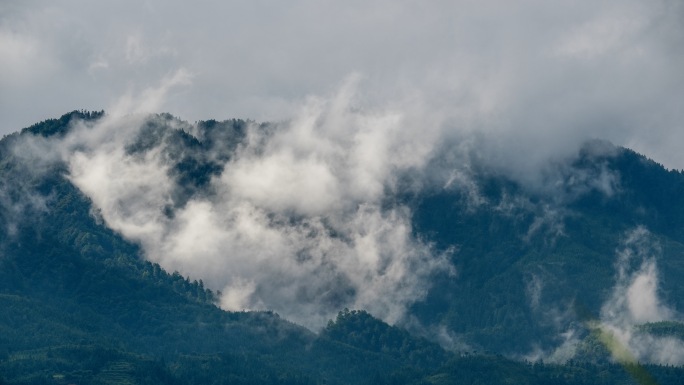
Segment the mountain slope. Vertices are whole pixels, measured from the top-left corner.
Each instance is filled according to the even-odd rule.
[[[24,154],[18,153],[16,143],[29,134],[60,135],[68,130],[70,119],[96,121],[101,116],[74,112],[56,121],[48,121],[6,138],[0,144],[2,195],[0,210],[3,228],[0,244],[0,374],[13,384],[86,382],[91,383],[238,383],[278,383],[359,382],[378,367],[390,370],[413,365],[406,356],[410,351],[398,355],[360,349],[327,337],[321,337],[270,312],[226,312],[215,306],[218,296],[199,281],[191,282],[176,272],[169,274],[158,266],[140,258],[141,250],[104,226],[89,200],[69,182],[63,163],[52,163],[39,170],[25,161]],[[205,174],[215,169],[211,166],[185,166],[200,163],[182,158],[173,172],[187,188],[176,202],[181,207],[184,194],[201,185]],[[444,351],[436,345],[425,342],[439,355],[430,358],[437,364],[446,357]],[[198,142],[187,140],[179,146],[197,146]],[[351,364],[340,368],[338,361],[342,358]],[[179,133],[179,140],[190,138]],[[154,139],[152,131],[144,137]]]
[[[561,334],[582,321],[574,309],[579,305],[597,319],[619,282],[620,254],[627,253],[633,256],[624,273],[636,272],[645,261],[657,262],[657,296],[675,312],[684,307],[684,287],[680,284],[684,271],[684,193],[684,174],[679,171],[667,171],[660,165],[628,149],[617,148],[605,143],[590,143],[567,165],[553,165],[548,181],[531,187],[506,176],[484,171],[474,177],[480,204],[472,205],[472,187],[449,187],[415,198],[414,225],[417,232],[443,250],[455,248],[452,260],[458,271],[458,279],[441,278],[425,301],[414,306],[414,311],[428,324],[445,324],[454,331],[464,334],[467,342],[490,350],[518,354],[541,347],[557,346],[563,341]],[[639,229],[645,230],[639,244],[629,244],[628,238]],[[604,147],[598,154],[591,147]]]
[[[287,344],[264,337],[270,333],[299,343],[294,349],[300,349],[314,338],[312,333],[282,321],[270,314],[225,313],[214,306],[215,294],[203,287],[202,283],[188,281],[177,273],[168,274],[158,266],[139,259],[139,249],[105,227],[91,214],[91,204],[65,177],[63,167],[58,164],[36,176],[6,144],[13,138],[3,140],[3,194],[9,202],[3,202],[3,223],[12,229],[3,233],[0,278],[4,308],[3,349],[11,368],[25,352],[76,344],[76,350],[97,346],[159,357],[173,353],[211,354],[230,352],[274,350]],[[33,206],[19,203],[28,197],[39,203]],[[268,366],[254,358],[254,365],[265,370]],[[48,122],[47,127],[52,130],[54,122]],[[82,118],[89,118],[78,114],[70,114]]]
[[[424,297],[413,300],[400,324],[415,334],[385,323],[362,311],[343,311],[318,334],[285,320],[273,312],[227,312],[215,306],[222,296],[196,277],[186,278],[145,260],[145,242],[134,242],[109,228],[102,210],[76,186],[58,145],[83,126],[86,133],[106,117],[103,113],[73,112],[57,119],[40,123],[0,140],[0,341],[0,378],[13,384],[46,383],[364,383],[473,383],[478,380],[494,383],[513,378],[539,384],[565,375],[568,383],[582,383],[607,370],[605,384],[630,381],[622,366],[611,364],[610,353],[591,326],[593,321],[636,335],[624,344],[643,342],[653,350],[640,353],[648,360],[672,364],[655,353],[663,337],[681,341],[677,314],[684,304],[684,288],[679,283],[684,271],[684,175],[661,166],[632,151],[596,141],[588,144],[573,158],[553,165],[533,184],[476,163],[464,180],[390,192],[383,205],[398,205],[410,212],[411,236],[429,247],[435,260],[447,256],[453,269],[431,269]],[[161,160],[171,188],[159,215],[171,222],[189,206],[217,195],[215,182],[254,139],[254,132],[276,132],[279,126],[235,120],[189,124],[164,114],[148,119],[126,139],[126,155],[144,165],[151,153]],[[578,366],[534,365],[490,355],[453,355],[428,339],[462,352],[483,351],[517,357],[586,361]],[[615,306],[628,302],[629,289],[642,281],[655,318]],[[342,305],[346,297],[365,294],[348,289],[343,279],[323,296],[330,306]],[[664,383],[678,383],[682,369],[649,368]],[[298,229],[311,224],[293,213],[288,223]],[[332,230],[328,228],[310,230],[331,232],[328,239],[351,242]],[[297,296],[318,295],[302,291]]]

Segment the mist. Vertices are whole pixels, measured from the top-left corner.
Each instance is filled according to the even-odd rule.
[[[405,321],[407,307],[425,297],[432,274],[456,274],[448,259],[412,233],[410,208],[395,198],[395,193],[428,188],[462,188],[473,210],[486,204],[472,176],[482,167],[554,198],[550,203],[501,202],[501,212],[524,204],[536,214],[525,239],[546,236],[550,243],[564,234],[562,205],[593,189],[609,196],[619,193],[619,177],[603,169],[593,173],[566,167],[586,140],[602,139],[637,150],[670,168],[684,168],[681,148],[683,112],[678,102],[684,98],[683,4],[668,0],[604,0],[584,3],[539,1],[449,2],[374,1],[361,3],[239,1],[228,4],[192,4],[152,1],[94,5],[73,0],[56,3],[36,0],[0,6],[0,129],[4,134],[73,109],[107,110],[107,116],[92,127],[77,123],[66,138],[25,144],[37,158],[66,162],[70,179],[90,200],[108,226],[141,246],[146,258],[222,292],[220,305],[228,310],[269,309],[316,330],[342,308],[362,308],[391,323]],[[129,147],[150,119],[200,136],[195,120],[244,118],[273,124],[250,123],[245,138],[228,160],[210,152],[204,156],[222,159],[222,171],[210,180],[205,193],[192,195],[179,204],[164,140],[142,153],[130,154]],[[676,317],[658,298],[656,259],[642,258],[643,264],[619,271],[615,292],[600,319],[640,356],[663,363],[654,353],[636,351],[636,336],[622,332],[640,323]],[[578,335],[566,329],[561,357],[570,356]],[[166,111],[192,123],[149,116]],[[1,203],[17,213],[23,209],[0,194]],[[543,287],[529,287],[533,298]]]
[[[610,298],[603,305],[598,326],[602,332],[611,336],[611,340],[616,341],[618,346],[607,346],[616,359],[625,359],[625,354],[616,353],[622,351],[628,352],[629,361],[655,363],[665,365],[684,365],[684,341],[675,337],[662,337],[639,331],[638,326],[648,323],[663,321],[681,321],[681,316],[665,304],[660,297],[657,259],[661,252],[657,241],[645,227],[638,227],[626,235],[623,244],[617,253],[616,268],[616,283]]]
[[[226,158],[225,142],[202,153],[201,157],[221,162],[221,171],[212,176],[204,190],[180,197],[178,181],[173,177],[174,152],[172,134],[177,130],[204,140],[201,126],[163,115],[148,114],[164,105],[169,95],[193,82],[193,75],[182,69],[162,78],[156,86],[120,97],[103,118],[95,122],[75,122],[64,138],[27,138],[20,151],[45,163],[61,161],[67,165],[69,180],[88,197],[106,225],[142,247],[145,258],[221,291],[220,306],[228,310],[274,310],[289,319],[317,330],[343,308],[362,308],[390,323],[410,323],[406,309],[425,297],[434,274],[456,274],[448,253],[441,253],[415,235],[411,225],[412,211],[399,196],[438,189],[458,189],[464,192],[472,211],[490,203],[480,194],[476,180],[481,170],[506,176],[520,183],[524,190],[545,194],[550,200],[535,203],[514,197],[505,198],[493,209],[505,214],[524,209],[535,214],[524,241],[541,235],[551,243],[564,234],[565,205],[591,190],[609,197],[619,192],[619,178],[604,167],[588,170],[569,166],[580,148],[567,145],[567,151],[545,156],[544,164],[519,163],[520,154],[502,152],[500,137],[470,127],[468,118],[433,105],[427,95],[399,94],[380,104],[368,100],[367,79],[357,73],[347,78],[331,93],[306,98],[288,120],[269,123],[247,122],[244,136]],[[581,147],[593,156],[611,156],[616,148],[599,142]],[[635,292],[653,287],[652,281],[641,279]],[[158,140],[149,125],[163,128]],[[529,287],[533,298],[540,288]],[[507,153],[511,161],[499,163]]]
[[[127,115],[117,108],[95,123],[75,121],[65,138],[28,138],[21,151],[47,162],[62,161],[68,166],[68,179],[88,197],[106,225],[142,247],[145,258],[193,279],[202,279],[207,286],[221,292],[220,306],[228,310],[271,310],[315,330],[321,327],[342,308],[362,308],[392,324],[405,320],[407,307],[426,296],[432,274],[454,274],[448,253],[438,253],[413,234],[410,208],[395,198],[408,187],[420,189],[420,178],[443,134],[444,122],[414,106],[359,108],[357,102],[358,77],[351,76],[331,95],[309,98],[291,120],[272,124],[246,123],[245,137],[226,160],[219,153],[219,148],[200,154],[208,159],[222,159],[222,171],[212,177],[205,189],[178,202],[178,185],[171,171],[173,160],[168,154],[175,130],[202,135],[200,127],[166,116],[134,112]],[[165,78],[158,87],[136,95],[126,95],[117,105],[153,105],[171,89],[180,86],[185,77],[182,73]],[[159,141],[146,128],[162,127]]]

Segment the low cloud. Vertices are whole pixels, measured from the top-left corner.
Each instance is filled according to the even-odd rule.
[[[574,358],[581,351],[586,352],[587,344],[599,342],[605,347],[612,359],[621,364],[651,363],[665,365],[684,365],[684,340],[674,336],[663,336],[650,333],[643,325],[665,321],[681,322],[681,316],[663,302],[659,294],[659,283],[657,259],[661,252],[659,244],[653,235],[644,227],[637,227],[626,234],[616,254],[615,267],[616,271],[615,284],[609,297],[602,306],[598,319],[585,320],[584,325],[578,324],[571,311],[561,312],[557,309],[546,310],[543,319],[555,320],[556,330],[565,330],[559,334],[560,343],[553,349],[545,349],[537,348],[523,357],[528,360],[535,361],[542,359],[551,362],[563,363]],[[533,276],[527,287],[530,304],[536,312],[540,311],[538,299],[543,288],[538,276]],[[587,339],[590,331],[599,340]]]
[[[660,250],[658,243],[645,228],[639,227],[627,234],[623,247],[619,250],[616,265],[616,283],[611,296],[602,308],[598,327],[603,335],[611,336],[607,340],[613,342],[606,345],[617,360],[633,360],[668,365],[684,365],[684,341],[675,337],[656,336],[643,332],[638,332],[637,326],[652,322],[680,320],[680,316],[660,300],[658,277],[657,260]]]
[[[606,322],[618,325],[630,325],[667,320],[673,316],[673,312],[662,303],[658,295],[658,279],[656,259],[660,252],[659,246],[645,227],[639,227],[627,234],[622,250],[618,250],[618,257],[616,263],[616,284],[610,298],[604,305],[601,312],[601,318]]]
[[[201,194],[191,195],[181,205],[177,200],[177,184],[167,146],[173,146],[173,128],[198,132],[202,130],[165,116],[110,114],[93,125],[75,123],[69,135],[53,144],[59,156],[68,166],[70,180],[91,199],[105,223],[125,237],[141,244],[146,258],[171,271],[176,270],[221,291],[221,306],[229,310],[272,309],[292,320],[317,329],[344,307],[363,308],[391,323],[403,321],[407,307],[425,296],[432,273],[453,271],[446,255],[435,254],[429,245],[413,237],[410,208],[394,200],[402,179],[423,169],[428,162],[443,127],[433,117],[424,119],[409,107],[402,109],[358,109],[355,105],[357,78],[351,77],[331,98],[311,98],[291,121],[266,126],[248,122],[244,138]],[[185,77],[177,74],[163,81],[159,89],[151,89],[142,98],[154,100]],[[426,123],[419,132],[404,127],[419,121]],[[201,154],[209,159],[225,159],[216,154]],[[165,127],[158,132],[145,131],[146,127]]]

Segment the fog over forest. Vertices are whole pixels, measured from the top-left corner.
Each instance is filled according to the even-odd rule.
[[[526,322],[547,333],[509,356],[564,364],[594,337],[614,356],[626,350],[629,360],[668,365],[684,365],[684,342],[675,335],[644,332],[644,325],[682,321],[678,300],[662,288],[679,250],[679,231],[666,228],[665,192],[652,199],[649,183],[639,186],[628,172],[643,172],[677,192],[679,174],[667,171],[684,169],[684,114],[684,3],[675,0],[521,1],[393,1],[341,2],[298,0],[286,3],[262,0],[190,5],[180,1],[121,1],[106,5],[74,0],[0,3],[0,132],[5,135],[72,110],[106,111],[97,119],[73,119],[60,135],[16,135],[5,157],[31,164],[27,185],[0,185],[0,201],[9,245],[17,231],[11,219],[27,211],[46,212],[54,197],[38,196],[30,184],[62,166],[61,174],[92,204],[90,218],[131,242],[144,259],[216,291],[217,305],[227,311],[272,310],[288,320],[320,333],[341,309],[362,309],[388,324],[401,326],[454,350],[476,350],[460,339],[471,330],[453,331],[455,313],[461,292],[430,293],[434,285],[472,289],[464,275],[476,271],[486,278],[517,274],[511,315],[492,314],[518,327]],[[595,262],[601,281],[591,319],[581,319],[576,311],[581,291],[561,293],[561,273],[576,279],[590,268],[571,265],[578,260]],[[450,230],[471,220],[478,227],[473,238],[500,235],[507,245],[461,251],[470,240],[456,229],[449,245],[440,244],[439,224]],[[454,199],[446,226],[434,213],[434,229],[421,233],[423,203],[434,198]],[[472,268],[480,253],[497,262],[512,254],[510,266]],[[485,327],[469,336],[497,346]],[[638,151],[669,169],[642,160],[618,146]],[[625,213],[616,209],[639,201]]]

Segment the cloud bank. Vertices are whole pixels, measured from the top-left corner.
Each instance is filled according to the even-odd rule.
[[[242,140],[227,160],[212,151],[202,153],[203,158],[222,159],[222,171],[214,175],[202,191],[178,201],[178,184],[172,171],[179,154],[166,152],[177,143],[177,128],[201,135],[202,128],[163,116],[111,114],[94,124],[78,122],[64,139],[33,140],[44,158],[51,148],[59,149],[51,158],[66,161],[70,180],[88,196],[108,226],[142,245],[146,258],[171,271],[176,270],[221,291],[221,306],[228,310],[273,309],[289,319],[315,329],[322,326],[342,308],[363,308],[391,323],[402,321],[408,306],[425,296],[432,273],[453,273],[446,255],[439,255],[413,235],[410,209],[394,198],[405,180],[424,169],[443,130],[440,123],[420,116],[409,106],[401,110],[355,108],[357,78],[351,77],[330,97],[310,98],[291,121],[268,125],[248,123]],[[182,74],[169,77],[156,89],[151,89],[139,96],[151,104],[150,95],[161,95],[184,78]],[[421,131],[403,129],[421,122]],[[123,102],[139,106],[136,97]],[[150,127],[164,127],[158,132]]]
[[[492,161],[516,171],[543,164],[549,156],[566,153],[591,136],[631,147],[670,167],[684,168],[684,162],[678,144],[684,139],[681,127],[684,72],[684,6],[677,0],[617,0],[545,2],[540,0],[475,2],[468,0],[421,3],[409,0],[352,2],[297,0],[285,3],[268,0],[189,3],[178,1],[121,1],[110,4],[94,4],[78,0],[33,0],[0,4],[0,131],[6,133],[74,109],[106,110],[123,94],[137,94],[155,85],[161,76],[172,76],[183,68],[193,81],[173,91],[155,112],[170,112],[191,121],[202,119],[252,118],[260,121],[289,120],[310,95],[327,95],[352,73],[360,73],[366,80],[362,99],[373,104],[392,103],[397,95],[420,95],[433,113],[450,116],[457,127],[485,133],[497,139],[489,142]],[[528,154],[513,161],[511,154]]]

